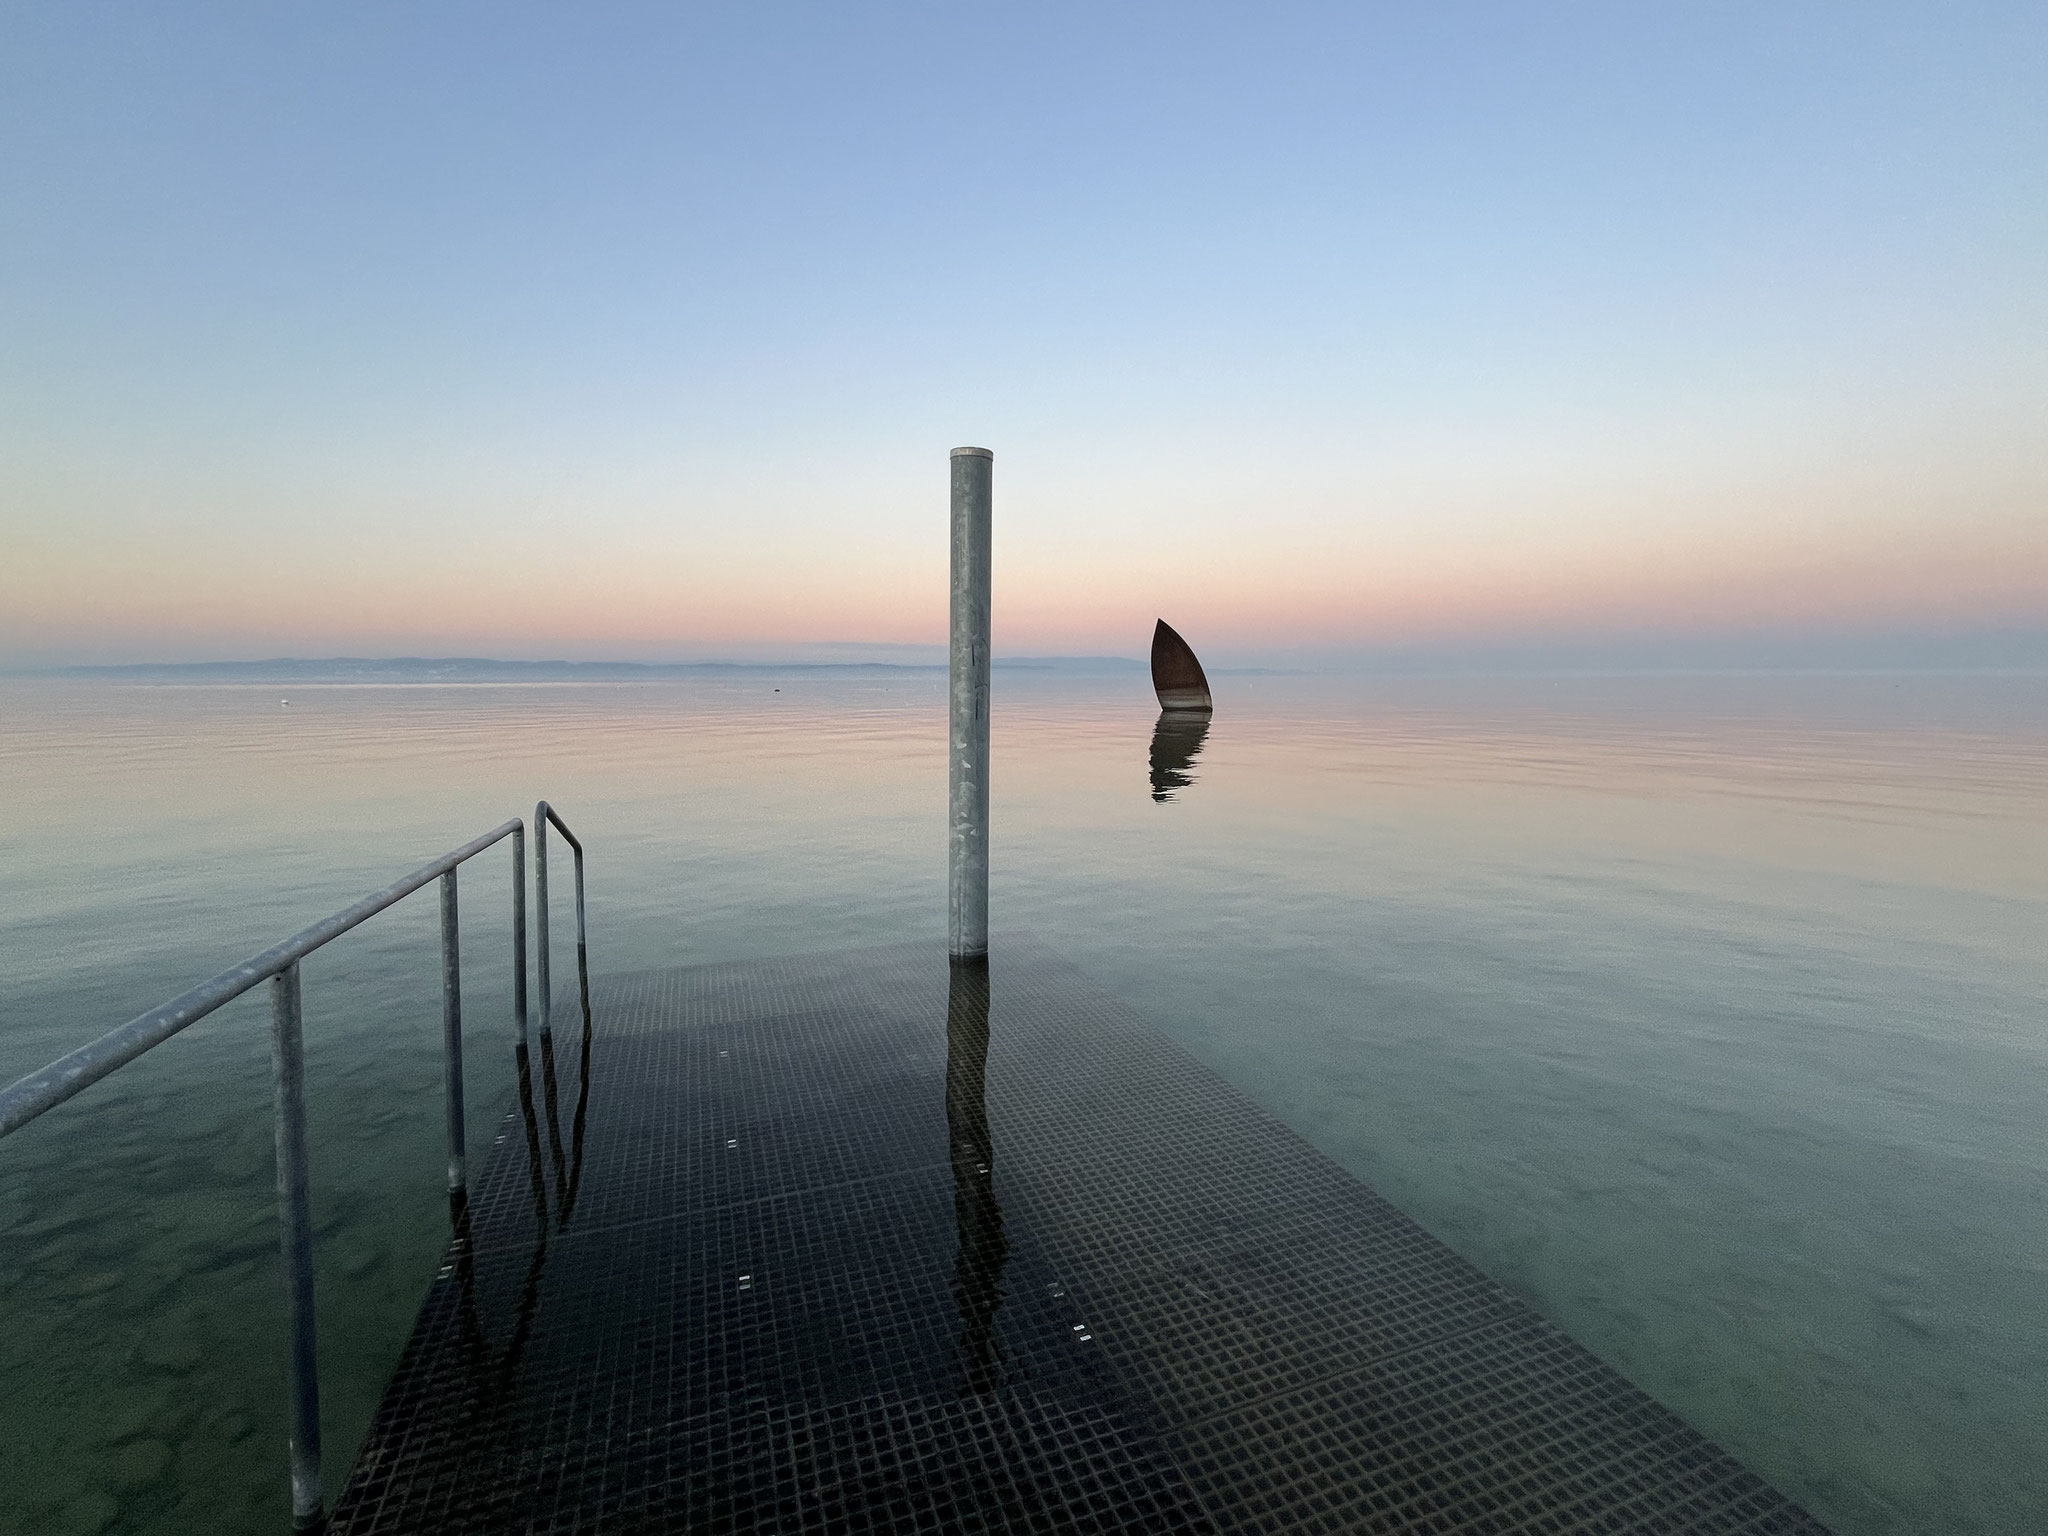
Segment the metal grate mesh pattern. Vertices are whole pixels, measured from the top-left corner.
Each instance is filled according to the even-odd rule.
[[[952,968],[936,946],[631,975],[600,983],[577,1037],[543,1042],[473,1194],[333,1520],[339,1532],[683,1531],[1821,1532],[1817,1523],[1048,953],[1013,938],[987,968]]]

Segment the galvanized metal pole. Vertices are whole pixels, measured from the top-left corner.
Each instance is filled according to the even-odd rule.
[[[276,1172],[280,1222],[280,1254],[286,1297],[288,1382],[292,1419],[289,1453],[294,1530],[311,1530],[322,1525],[321,1446],[305,1106],[300,971],[296,961],[270,978]]]
[[[448,1188],[451,1194],[466,1189],[466,1141],[462,1052],[457,872],[452,868],[440,878],[440,896],[444,1009],[444,1042],[448,1155]]]
[[[951,453],[951,590],[949,791],[949,952],[958,961],[987,955],[989,820],[992,451],[964,446]]]

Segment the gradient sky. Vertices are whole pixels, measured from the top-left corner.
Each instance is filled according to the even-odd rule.
[[[996,450],[998,650],[1140,654],[1160,612],[1221,660],[1609,640],[2048,631],[2048,7],[2030,3],[828,6],[210,5],[10,4],[0,56],[0,663],[407,653],[672,659],[943,638],[946,450],[970,442]]]

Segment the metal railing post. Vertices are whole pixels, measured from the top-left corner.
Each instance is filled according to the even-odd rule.
[[[589,1008],[589,989],[584,880],[584,854],[580,841],[572,844],[574,855],[575,895],[577,930],[577,952],[580,1004],[587,1017]]]
[[[456,869],[449,869],[440,881],[447,1139],[448,1143],[448,1189],[451,1194],[466,1189],[466,1152],[461,1023],[459,936]]]
[[[525,873],[525,834],[523,826],[517,826],[512,835],[514,1011],[518,1047],[523,1050],[528,1045],[528,992],[527,919]]]
[[[544,1043],[551,1038],[552,1002],[550,916],[547,849],[549,823],[555,827],[572,848],[574,867],[579,996],[586,1015],[589,1008],[589,995],[584,851],[581,842],[546,801],[539,801],[534,811],[537,920],[537,983],[540,993],[540,1032]]]
[[[294,1530],[316,1530],[322,1525],[321,1446],[304,1082],[303,1036],[299,963],[295,961],[270,978],[275,1114],[276,1172],[280,1222],[280,1256],[286,1295],[288,1382],[292,1419],[289,1447]]]
[[[552,996],[551,973],[550,915],[547,849],[547,828],[548,804],[543,801],[538,804],[535,814],[535,877],[537,936],[537,969],[536,980],[539,997],[539,1028],[543,1039],[551,1037],[551,1014]]]
[[[955,961],[985,957],[988,947],[991,583],[991,534],[992,452],[965,446],[951,453],[950,725],[949,730],[949,953]]]

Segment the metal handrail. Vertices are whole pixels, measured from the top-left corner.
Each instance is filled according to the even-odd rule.
[[[524,823],[516,817],[369,896],[19,1080],[0,1094],[0,1138],[18,1129],[264,981],[270,981],[277,1183],[288,1336],[288,1380],[294,1420],[289,1444],[294,1528],[315,1531],[324,1524],[305,1110],[300,961],[310,953],[435,880],[440,881],[448,1183],[451,1201],[466,1204],[466,1138],[463,1091],[457,867],[507,837],[512,838],[514,994],[518,1054],[526,1054],[528,1010]],[[579,965],[586,1008],[588,993],[581,845],[544,801],[535,814],[544,1032],[547,1028],[547,943],[545,822],[551,819],[576,850]]]
[[[151,1010],[0,1091],[0,1137],[6,1136],[320,947],[507,836],[521,832],[521,845],[515,848],[515,861],[523,866],[523,826],[516,818],[366,898]],[[523,909],[523,867],[519,905]]]
[[[580,998],[587,1016],[589,1000],[584,881],[584,851],[581,842],[546,800],[538,802],[534,813],[537,923],[537,980],[540,1010],[539,1030],[544,1043],[551,1040],[552,987],[551,980],[550,912],[547,855],[547,826],[552,822],[574,851],[575,904]]]

